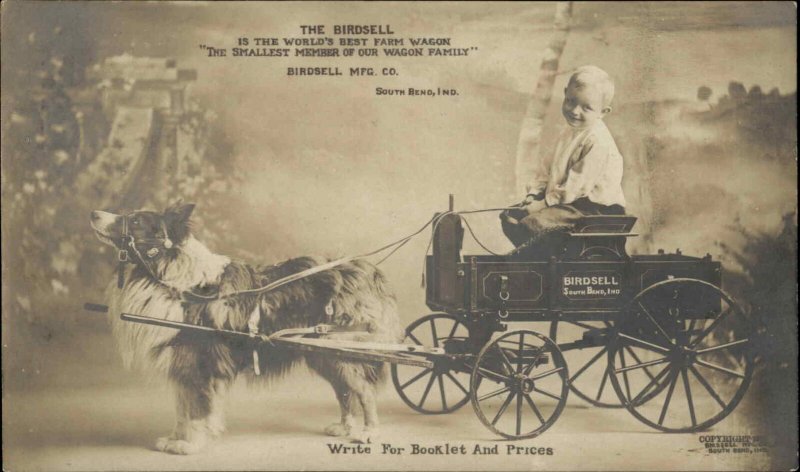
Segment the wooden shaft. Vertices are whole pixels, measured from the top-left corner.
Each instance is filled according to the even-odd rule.
[[[223,334],[236,337],[251,338],[251,336],[247,333],[221,329],[173,321],[126,313],[122,313],[120,316],[121,320],[177,329],[185,329],[212,334]]]
[[[387,362],[429,368],[433,368],[433,361],[409,356],[409,354],[435,354],[431,352],[419,352],[387,353],[363,350],[357,350],[346,347],[335,346],[335,341],[330,340],[331,344],[321,345],[315,345],[314,342],[325,341],[318,339],[275,338],[271,339],[265,336],[257,336],[253,338],[250,334],[246,333],[161,319],[126,313],[120,315],[121,320],[177,329],[184,329],[211,334],[222,334],[235,337],[254,339],[258,341],[271,342],[278,346],[301,351],[322,353],[342,358],[360,361]]]

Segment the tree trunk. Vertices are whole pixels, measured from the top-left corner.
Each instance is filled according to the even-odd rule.
[[[526,113],[523,119],[516,153],[515,176],[515,187],[516,195],[524,195],[525,185],[533,173],[540,147],[542,128],[546,112],[552,96],[552,90],[557,72],[560,59],[565,46],[570,26],[570,22],[572,15],[573,1],[557,2],[554,20],[554,33],[545,50],[536,87],[527,107]]]

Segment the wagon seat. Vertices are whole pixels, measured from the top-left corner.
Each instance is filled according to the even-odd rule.
[[[638,235],[630,231],[638,218],[630,215],[588,215],[580,218],[570,230],[553,231],[543,235],[534,243],[525,244],[509,255],[510,259],[520,261],[546,261],[553,257],[562,260],[619,260],[628,258],[625,248],[627,238]]]
[[[625,246],[628,237],[639,236],[631,231],[637,220],[636,216],[628,215],[593,215],[582,217],[570,232],[566,234],[561,255],[561,259],[601,259],[616,260],[628,258]]]

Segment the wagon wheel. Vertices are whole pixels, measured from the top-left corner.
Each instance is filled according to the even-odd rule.
[[[567,364],[573,366],[573,372],[570,378],[570,390],[583,400],[594,406],[604,408],[621,408],[625,406],[620,401],[614,389],[610,387],[607,355],[608,351],[608,336],[613,336],[613,321],[575,321],[563,320],[552,322],[550,328],[550,338],[561,344],[580,340],[587,336],[591,338],[593,333],[597,340],[597,346],[563,351]],[[651,356],[643,358],[628,346],[618,352],[619,361],[623,363],[639,363],[651,360]],[[644,404],[666,386],[661,381],[656,388],[652,388],[650,392],[637,401]],[[645,368],[648,375],[652,375],[652,368]],[[560,326],[561,336],[558,335]]]
[[[394,386],[402,400],[415,411],[426,414],[441,414],[453,412],[464,405],[469,401],[469,366],[456,356],[440,356],[432,359],[434,363],[434,368],[427,368],[404,365],[392,364],[391,369]],[[407,327],[405,340],[420,345],[445,348],[447,353],[463,351],[469,337],[469,333],[465,325],[454,315],[439,313],[434,313],[418,319]]]
[[[726,294],[712,284],[697,279],[672,279],[652,285],[638,294],[627,308],[616,339],[609,355],[609,366],[612,384],[620,400],[637,419],[654,428],[669,432],[692,432],[706,429],[720,421],[733,411],[744,395],[753,375],[753,343],[748,337],[754,333],[748,320],[735,302]],[[643,357],[650,354],[653,360],[623,364],[615,352],[630,349]],[[656,369],[656,374],[650,379],[644,372],[645,367]],[[645,404],[640,398],[651,395],[655,399]],[[652,395],[654,388],[659,392]],[[653,387],[660,384],[662,388]]]
[[[570,390],[580,398],[594,406],[606,408],[618,408],[623,406],[616,395],[612,388],[608,388],[608,375],[606,354],[608,350],[606,343],[597,346],[563,352],[569,366],[573,366],[573,373],[570,379]],[[550,328],[550,338],[554,341],[564,343],[582,339],[585,334],[596,330],[612,328],[611,322],[579,321],[552,321]],[[561,330],[561,336],[558,336],[559,326]]]
[[[486,344],[481,351],[474,365],[471,379],[472,405],[478,417],[487,428],[499,435],[509,439],[519,439],[536,437],[553,425],[564,409],[569,391],[567,366],[560,350],[556,344],[544,335],[528,330],[520,330],[507,333]],[[513,414],[504,414],[513,401]]]

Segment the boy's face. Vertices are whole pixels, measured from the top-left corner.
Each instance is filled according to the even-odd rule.
[[[602,92],[596,87],[591,85],[577,86],[573,85],[568,86],[565,90],[565,97],[562,106],[562,113],[566,121],[571,127],[580,128],[589,127],[597,121],[602,119],[605,115],[611,111],[610,107],[604,106]]]

